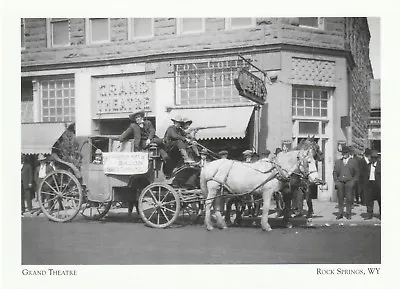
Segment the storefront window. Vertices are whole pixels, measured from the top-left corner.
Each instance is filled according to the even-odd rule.
[[[203,18],[178,18],[177,21],[177,30],[178,34],[194,33],[203,32],[205,31],[205,19]]]
[[[130,18],[129,21],[130,36],[129,38],[131,39],[145,37],[152,37],[153,35],[153,19],[151,18]]]
[[[110,41],[110,28],[109,19],[107,18],[90,18],[88,22],[89,28],[89,42],[91,43],[106,42]]]
[[[60,79],[58,80],[48,80],[40,82],[41,94],[41,117],[43,122],[73,122],[75,119],[75,94],[74,79]]]
[[[320,117],[325,118],[329,115],[327,113],[328,109],[327,105],[328,101],[328,91],[323,89],[313,88],[293,88],[292,93],[292,115],[300,117]]]
[[[320,17],[300,17],[299,20],[299,25],[301,26],[313,28],[323,29],[324,27],[324,18]]]
[[[176,89],[176,101],[177,105],[193,105],[237,103],[245,103],[250,101],[239,95],[234,83],[235,74],[238,69],[247,66],[246,62],[239,60],[228,60],[228,61],[193,63],[175,65]]]
[[[226,21],[226,29],[235,29],[246,28],[255,26],[256,22],[255,23],[255,18],[227,18]]]
[[[48,39],[48,42],[51,43],[51,46],[66,46],[70,45],[70,24],[69,19],[52,18],[50,21],[49,25],[50,31],[50,38],[52,39]]]

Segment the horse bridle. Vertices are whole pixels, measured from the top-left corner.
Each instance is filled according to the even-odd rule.
[[[305,155],[307,155],[301,159],[299,155],[298,157],[298,161],[297,165],[298,165],[297,169],[295,169],[293,173],[294,174],[298,175],[299,177],[304,179],[308,179],[311,174],[314,173],[318,172],[315,165],[315,170],[310,171],[309,168],[309,163],[311,163],[309,153],[310,150],[314,150],[314,148],[310,148]],[[298,174],[296,171],[297,170],[300,172]],[[304,170],[301,169],[303,166]],[[315,162],[314,158],[313,161]]]

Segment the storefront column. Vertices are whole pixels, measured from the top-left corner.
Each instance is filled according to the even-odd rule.
[[[40,110],[40,82],[35,79],[33,80],[32,81],[32,85],[33,103],[33,121],[35,122],[39,122],[41,121],[40,116],[41,115]]]
[[[77,136],[87,136],[92,134],[92,128],[93,124],[92,117],[92,104],[91,81],[91,75],[87,73],[75,73],[75,111],[76,133]]]

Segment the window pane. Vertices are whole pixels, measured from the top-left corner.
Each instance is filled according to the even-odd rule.
[[[305,93],[305,97],[308,98],[312,98],[312,90],[306,90]]]
[[[236,27],[251,26],[252,24],[252,18],[231,18],[231,27]]]
[[[303,17],[299,18],[299,25],[307,26],[311,27],[315,27],[318,28],[318,17]]]
[[[202,22],[203,22],[202,18],[183,18],[182,21],[182,30],[183,34],[185,32],[202,31]]]
[[[302,108],[297,108],[297,116],[304,116],[304,109]]]
[[[131,20],[132,25],[131,29],[133,37],[137,37],[150,36],[152,35],[152,19],[150,18],[135,18]]]
[[[305,111],[305,115],[308,116],[312,116],[312,109],[310,108],[306,108]]]
[[[304,134],[318,134],[318,127],[319,123],[317,122],[299,122],[299,133]]]
[[[91,40],[92,42],[103,41],[109,40],[109,23],[107,18],[102,18],[98,19],[92,19],[90,20],[91,28]]]
[[[320,110],[318,109],[313,109],[313,116],[320,116]]]
[[[52,25],[52,40],[53,45],[65,45],[69,44],[69,24],[68,19],[67,21],[53,22]]]
[[[308,107],[312,107],[312,101],[308,99],[306,99],[305,102],[305,106]]]
[[[327,115],[327,109],[322,109],[321,112],[321,116],[326,117]]]

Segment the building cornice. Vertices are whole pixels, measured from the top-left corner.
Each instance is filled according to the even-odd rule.
[[[65,69],[87,68],[94,67],[114,65],[119,65],[135,63],[146,63],[182,60],[200,58],[213,58],[231,56],[241,54],[245,55],[285,51],[303,53],[303,54],[335,56],[346,58],[349,66],[353,68],[355,64],[352,54],[349,50],[341,49],[317,47],[293,44],[279,43],[274,44],[270,44],[246,46],[229,48],[181,52],[165,53],[128,57],[123,57],[94,60],[73,61],[42,64],[21,64],[21,72],[46,71],[50,70]]]

